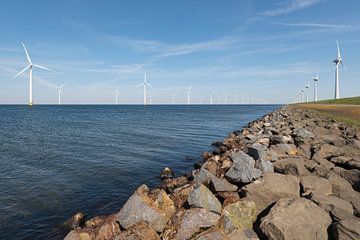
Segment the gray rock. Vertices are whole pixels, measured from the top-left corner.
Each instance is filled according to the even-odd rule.
[[[299,137],[304,140],[307,139],[315,137],[313,136],[315,135],[304,128],[298,128],[294,130],[294,136]]]
[[[259,159],[257,160],[256,160],[255,164],[255,168],[259,169],[262,173],[269,172],[274,172],[273,164],[269,161],[264,159]]]
[[[161,232],[164,228],[166,224],[176,210],[173,202],[167,195],[164,190],[160,190],[158,194],[154,200],[149,195],[149,188],[145,185],[141,185],[135,192],[127,201],[120,211],[116,215],[116,219],[120,224],[123,228],[127,229],[137,223],[142,221],[146,223],[158,232]]]
[[[241,151],[237,151],[239,152],[235,152],[231,153],[230,157],[232,158],[233,162],[232,166],[231,167],[227,172],[225,176],[233,182],[238,183],[248,183],[260,177],[262,173],[262,172],[254,167],[255,165],[255,161],[254,159],[243,152]]]
[[[360,239],[360,221],[355,219],[345,219],[347,220],[342,220],[338,223],[333,224],[332,227],[332,231],[333,237],[334,239],[345,240],[356,240]]]
[[[273,164],[274,170],[275,172],[283,174],[289,174],[295,176],[303,176],[308,175],[310,174],[308,170],[305,168],[305,164],[303,159],[301,158],[285,158],[287,159],[282,159],[277,161]]]
[[[193,192],[189,194],[188,201],[189,205],[195,207],[200,208],[204,208],[209,211],[221,214],[221,204],[219,201],[212,193],[208,188],[203,185],[199,185],[199,186],[195,188]]]
[[[272,145],[275,145],[281,143],[286,143],[286,142],[285,138],[281,135],[274,135],[270,137],[271,141],[270,141]]]
[[[194,183],[197,185],[205,183],[211,182],[212,186],[213,186],[215,191],[218,192],[228,192],[235,191],[239,188],[238,187],[230,183],[225,179],[216,177],[215,175],[211,173],[203,167],[202,167],[199,172],[199,173],[194,176]]]
[[[257,143],[254,144],[248,147],[248,155],[254,158],[255,160],[262,159],[266,160],[267,156],[268,148],[265,146],[261,144]]]

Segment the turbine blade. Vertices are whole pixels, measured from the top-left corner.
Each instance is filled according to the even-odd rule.
[[[21,75],[23,73],[27,70],[29,69],[30,65],[27,66],[22,70],[14,76],[14,79]]]
[[[31,60],[28,53],[26,48],[23,42],[21,43],[26,54],[27,59],[29,64],[32,64]]]
[[[151,88],[154,88],[148,83],[145,84]]]
[[[33,64],[33,66],[43,69],[48,71],[55,72],[54,70],[48,68],[38,65]]]
[[[61,85],[58,87],[61,89],[63,89],[63,88],[65,84],[65,83]]]
[[[348,69],[341,60],[341,65],[343,66],[345,71],[349,70]]]
[[[338,58],[341,58],[340,49],[338,39],[337,42],[337,46],[338,54]]]

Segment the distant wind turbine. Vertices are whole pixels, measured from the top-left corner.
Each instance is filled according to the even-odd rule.
[[[315,102],[318,101],[318,88],[319,74],[318,74],[313,78],[314,84],[314,100]]]
[[[143,101],[144,105],[147,105],[147,87],[153,88],[152,87],[147,81],[147,77],[145,72],[144,75],[144,82],[138,86],[143,86]]]
[[[224,104],[227,104],[228,96],[227,92],[224,97]]]
[[[213,102],[213,97],[214,91],[213,89],[210,93],[210,103],[212,106]]]
[[[309,90],[310,86],[309,83],[305,86],[306,96],[306,102],[310,101],[309,100]]]
[[[32,63],[32,62],[25,46],[24,43],[21,43],[25,52],[28,64],[25,68],[18,73],[16,74],[14,78],[16,78],[26,71],[29,70],[29,106],[32,106],[33,104],[33,67],[35,67],[40,68],[45,70],[54,72],[54,71],[48,68],[38,65]]]
[[[175,95],[172,95],[172,104],[175,104]]]
[[[192,86],[190,84],[190,86],[186,88],[187,92],[187,103],[189,106],[190,102],[190,91]]]
[[[117,87],[114,93],[115,97],[115,104],[118,105],[118,95],[120,95],[119,89]]]
[[[61,97],[63,93],[63,88],[65,84],[63,84],[57,87],[58,89],[58,105],[61,105]]]
[[[344,68],[343,59],[342,61],[340,50],[339,43],[337,40],[337,49],[338,53],[337,57],[333,62],[336,64],[335,69],[335,99],[339,99],[340,98],[339,83],[339,65],[342,64]]]

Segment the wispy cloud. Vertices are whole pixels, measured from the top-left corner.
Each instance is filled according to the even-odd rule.
[[[286,5],[276,9],[268,10],[264,11],[261,15],[265,16],[269,16],[269,17],[282,15],[290,13],[296,11],[311,7],[320,2],[322,0],[292,0],[292,1],[286,4]]]
[[[328,28],[348,30],[355,29],[359,27],[357,26],[345,25],[333,24],[315,23],[289,23],[279,22],[275,22],[271,24],[278,25],[293,27],[303,27],[322,28]]]

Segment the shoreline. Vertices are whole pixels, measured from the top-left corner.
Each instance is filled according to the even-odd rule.
[[[339,237],[352,230],[351,234],[360,237],[360,128],[342,123],[307,110],[301,110],[295,106],[286,105],[249,123],[248,126],[231,134],[224,140],[213,144],[215,148],[212,153],[203,152],[203,162],[196,164],[191,174],[174,178],[172,169],[165,169],[162,173],[162,181],[158,188],[150,189],[145,185],[141,185],[130,197],[118,212],[105,216],[97,216],[86,221],[84,215],[80,213],[76,214],[65,223],[64,227],[72,231],[64,238],[68,240],[79,239],[209,239],[277,239],[281,237],[292,239],[298,234],[302,234],[304,239]],[[288,214],[298,212],[300,217],[294,222]]]

